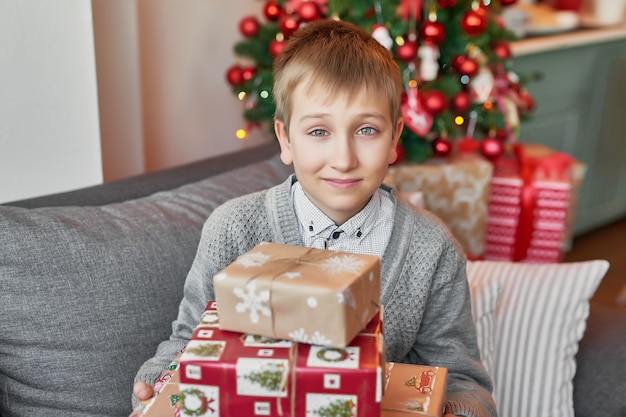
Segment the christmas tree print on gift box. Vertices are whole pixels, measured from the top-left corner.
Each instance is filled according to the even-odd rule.
[[[262,243],[237,259],[214,277],[215,298],[219,306],[219,322],[222,329],[332,347],[344,348],[367,324],[379,310],[380,292],[380,261],[378,257],[271,243]]]
[[[328,416],[379,417],[382,396],[384,357],[381,312],[378,311],[362,332],[355,336],[347,347],[340,348],[307,344],[265,336],[223,330],[218,323],[207,325],[204,320],[197,326],[188,345],[181,355],[179,364],[180,392],[179,406],[182,416],[213,416],[250,415],[292,417],[324,417]],[[209,302],[207,312],[217,313],[217,303]],[[202,316],[212,317],[211,313]]]

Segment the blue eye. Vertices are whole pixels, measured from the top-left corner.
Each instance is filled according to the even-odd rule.
[[[325,130],[321,129],[315,129],[311,131],[310,130],[309,135],[316,137],[322,137],[327,135],[327,133]]]
[[[359,135],[370,136],[374,135],[377,131],[375,128],[371,127],[363,127],[357,132]]]

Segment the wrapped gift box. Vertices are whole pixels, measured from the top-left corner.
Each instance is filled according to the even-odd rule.
[[[272,243],[262,243],[238,258],[214,277],[216,299],[220,306],[220,325],[222,329],[339,348],[345,347],[367,324],[379,309],[380,287],[380,262],[379,257]]]
[[[433,159],[421,164],[400,164],[391,166],[385,183],[396,189],[399,197],[411,202],[416,199],[423,198],[424,208],[438,216],[447,226],[459,242],[469,259],[479,259],[484,252],[489,188],[493,170],[492,164],[481,156],[476,154],[460,153],[445,159]]]
[[[386,366],[384,392],[381,417],[403,417],[418,416],[441,417],[444,410],[447,385],[447,368],[388,362]]]
[[[287,340],[223,330],[213,319],[217,312],[215,303],[209,303],[202,321],[214,323],[198,325],[180,358],[180,408],[183,415],[202,415],[209,411],[211,416],[257,415],[290,417],[314,415],[323,416],[348,415],[356,417],[380,417],[380,404],[382,396],[382,373],[384,365],[384,344],[382,336],[382,323],[379,312],[345,349],[299,343]]]
[[[571,236],[577,197],[576,193],[584,174],[584,167],[565,154],[558,153],[538,145],[523,144],[516,147],[518,165],[516,170],[500,172],[496,169],[490,189],[485,259],[539,263],[559,262],[568,246]]]
[[[130,417],[180,417],[180,396],[178,364],[182,353],[176,357],[172,363],[162,374],[156,382],[153,387],[155,394],[150,400],[143,401],[136,405]]]

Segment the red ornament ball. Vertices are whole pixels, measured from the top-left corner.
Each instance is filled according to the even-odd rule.
[[[439,137],[432,142],[433,154],[437,157],[446,157],[451,154],[452,148],[452,143],[450,139],[446,137]]]
[[[256,68],[249,66],[248,67],[244,67],[242,70],[242,75],[241,73],[242,78],[244,81],[248,81],[254,77],[256,73]]]
[[[530,112],[534,110],[535,106],[535,101],[531,94],[528,91],[524,90],[520,92],[519,97],[521,101],[521,109],[526,112]]]
[[[281,53],[285,46],[285,42],[283,41],[276,40],[272,40],[269,45],[269,52],[272,57],[276,57],[277,56]]]
[[[459,113],[464,113],[469,110],[471,103],[471,99],[469,94],[465,91],[461,91],[455,95],[451,100],[451,107],[455,112]]]
[[[440,8],[443,9],[454,7],[456,4],[456,0],[437,0],[437,3]]]
[[[313,1],[306,1],[302,3],[298,9],[298,15],[303,22],[308,22],[316,20],[320,18],[321,14],[318,5]]]
[[[484,10],[478,9],[480,10],[471,10],[466,13],[463,17],[461,22],[461,26],[464,31],[471,36],[476,36],[480,35],[487,29],[488,25],[488,18]]]
[[[441,91],[437,90],[431,90],[422,94],[421,98],[421,102],[427,112],[433,116],[437,116],[446,110],[447,110],[447,98]]]
[[[500,0],[501,5],[504,6],[509,6],[514,4],[518,1],[516,0]]]
[[[233,65],[228,69],[226,73],[226,77],[228,82],[231,86],[235,86],[240,85],[243,81],[243,69],[238,65]]]
[[[501,157],[504,151],[504,147],[501,141],[494,137],[488,137],[481,140],[480,147],[481,154],[490,161],[494,161]]]
[[[409,62],[413,61],[416,57],[418,49],[418,45],[416,41],[406,40],[404,44],[397,47],[396,54],[399,60],[405,62]]]
[[[493,51],[496,56],[501,59],[504,60],[511,58],[512,55],[510,47],[508,42],[504,41],[496,41],[492,46]]]
[[[284,36],[288,37],[292,34],[297,30],[299,26],[299,22],[294,18],[291,16],[286,16],[281,20],[280,25],[280,29]]]
[[[278,21],[278,20],[282,14],[282,9],[278,3],[274,0],[270,0],[265,4],[263,12],[267,20],[272,21]]]
[[[479,63],[473,58],[468,57],[463,55],[460,55],[453,60],[453,68],[461,75],[465,75],[471,78],[478,73],[479,69]]]
[[[258,32],[260,26],[259,22],[255,16],[249,16],[242,18],[239,24],[239,29],[242,34],[247,37],[251,37],[255,36]]]
[[[444,42],[445,36],[445,29],[444,25],[438,22],[424,21],[420,27],[420,38],[427,42],[431,42],[436,44],[440,44]]]

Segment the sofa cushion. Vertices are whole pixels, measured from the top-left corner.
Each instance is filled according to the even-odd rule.
[[[157,344],[169,336],[172,321],[176,316],[186,274],[192,262],[204,220],[217,205],[236,196],[266,188],[283,181],[291,171],[276,156],[263,161],[178,188],[131,201],[95,207],[56,207],[32,209],[0,206],[0,303],[3,315],[0,325],[0,413],[4,417],[19,416],[128,416],[131,411],[131,392],[135,373],[144,361],[154,354]]]
[[[491,282],[475,278],[475,275],[469,275],[468,280],[470,290],[472,315],[476,330],[478,347],[481,361],[493,381],[494,374],[495,348],[495,339],[494,335],[495,323],[495,314],[501,291],[501,286],[500,282],[496,281]]]
[[[589,312],[589,301],[610,265],[602,259],[593,261],[555,264],[530,264],[488,261],[474,261],[467,264],[468,278],[476,283],[500,282],[502,286],[500,300],[496,309],[495,332],[494,396],[500,417],[547,417],[551,416],[574,417],[573,400],[573,380],[576,369],[575,357],[581,339],[584,333]]]

